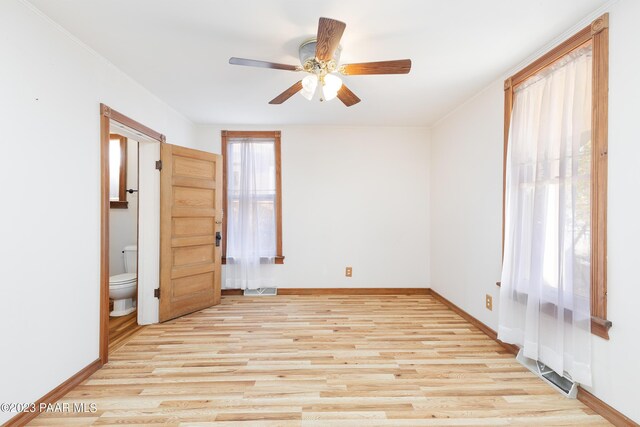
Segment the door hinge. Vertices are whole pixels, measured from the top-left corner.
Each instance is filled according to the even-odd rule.
[[[158,170],[162,170],[163,164],[162,165],[162,160],[159,160],[155,162],[155,168]]]
[[[160,290],[161,289],[157,288],[155,289],[154,290],[154,297],[159,299],[160,297]]]

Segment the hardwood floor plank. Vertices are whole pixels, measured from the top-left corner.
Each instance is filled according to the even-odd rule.
[[[137,324],[137,310],[127,315],[115,317],[109,317],[109,342],[108,351],[111,353],[123,346],[130,338],[144,327]]]
[[[42,413],[30,425],[88,425],[299,426],[333,425],[348,426],[498,426],[503,425],[576,426],[609,425],[604,419],[578,401],[565,398],[520,365],[510,353],[469,322],[429,295],[281,295],[269,298],[259,297],[225,296],[220,305],[168,322],[140,329],[111,355],[109,363],[65,396],[60,402],[96,404],[96,413]]]

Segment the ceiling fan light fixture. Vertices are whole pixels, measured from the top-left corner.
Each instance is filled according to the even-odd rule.
[[[318,83],[318,79],[317,75],[313,74],[309,74],[302,79],[302,88],[299,93],[308,100],[312,100],[315,93]]]
[[[326,74],[323,79],[323,96],[326,101],[329,101],[333,99],[337,96],[338,92],[342,86],[342,81],[339,77],[332,74]]]
[[[300,66],[257,60],[233,57],[229,59],[229,64],[298,72],[305,72],[310,74],[298,81],[270,101],[269,104],[278,105],[291,98],[295,93],[300,92],[308,101],[316,97],[321,101],[329,101],[337,97],[347,107],[353,106],[361,101],[334,73],[348,76],[355,75],[406,74],[411,71],[411,59],[406,59],[344,64],[340,64],[340,56],[341,50],[340,41],[346,27],[345,23],[331,18],[321,17],[318,22],[318,28],[316,37],[303,42],[299,47]]]

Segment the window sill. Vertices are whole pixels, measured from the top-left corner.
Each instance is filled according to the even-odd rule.
[[[600,337],[606,340],[609,340],[608,330],[612,327],[612,322],[608,320],[593,316],[592,315],[591,322],[591,330],[592,334]]]
[[[612,322],[608,320],[593,316],[591,318],[591,333],[604,339],[609,340],[608,330],[612,327]],[[502,283],[499,281],[495,284],[500,287]]]
[[[285,257],[283,256],[276,256],[274,261],[274,265],[275,264],[281,265],[285,263],[284,262]],[[266,261],[269,259],[265,257],[266,258],[261,258],[261,264],[270,264]],[[227,257],[222,257],[222,265],[227,264]]]
[[[110,201],[110,208],[113,209],[127,209],[128,207],[128,201]]]

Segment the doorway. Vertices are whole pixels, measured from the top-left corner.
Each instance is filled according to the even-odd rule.
[[[109,155],[110,206],[109,231],[110,252],[109,257],[109,351],[115,350],[130,336],[140,329],[137,319],[138,285],[138,214],[138,149],[139,145],[131,130],[117,129],[117,123],[111,123]]]
[[[100,358],[103,364],[107,362],[109,351],[114,349],[129,336],[138,331],[144,324],[157,322],[157,301],[154,297],[154,290],[159,286],[159,243],[160,177],[154,165],[160,157],[160,144],[166,140],[163,135],[129,118],[101,103],[100,113],[101,117],[101,268],[100,291]]]
[[[167,144],[163,135],[101,103],[100,115],[101,131],[101,195],[100,328],[99,351],[101,364],[107,363],[109,354],[110,286],[110,196],[109,152],[111,136],[115,134],[138,142],[138,166],[137,197],[138,201],[137,242],[137,286],[136,323],[141,325],[165,321],[218,304],[220,300],[222,219],[222,156],[188,148]],[[133,307],[133,300],[130,305],[120,305],[125,311]]]

